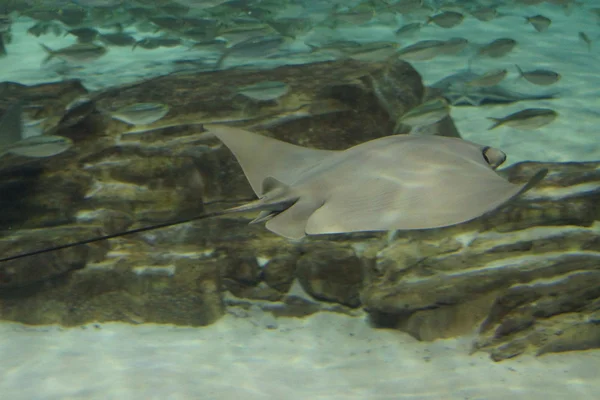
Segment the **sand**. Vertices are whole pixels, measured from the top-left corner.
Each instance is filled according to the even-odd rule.
[[[55,327],[26,327],[16,324],[0,323],[0,391],[3,399],[19,400],[110,399],[188,399],[219,400],[237,399],[250,400],[362,399],[503,400],[563,400],[568,398],[583,400],[600,398],[600,351],[594,351],[545,355],[536,359],[528,355],[494,364],[485,353],[470,354],[470,338],[422,343],[401,332],[389,330],[374,330],[361,318],[329,313],[322,313],[305,319],[279,319],[277,329],[268,329],[251,319],[227,316],[212,326],[196,328],[149,325],[100,324],[68,329]]]

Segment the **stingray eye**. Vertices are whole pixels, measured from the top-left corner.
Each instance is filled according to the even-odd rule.
[[[482,148],[482,155],[485,161],[494,169],[495,169],[505,162],[506,158],[506,154],[500,150],[487,146]]]
[[[491,148],[488,146],[487,146],[482,149],[482,155],[484,159],[487,163],[491,165],[491,163],[487,155],[487,151]]]

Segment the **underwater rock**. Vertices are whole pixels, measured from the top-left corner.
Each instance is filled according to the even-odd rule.
[[[327,310],[364,317],[362,306],[375,326],[400,329],[423,341],[478,332],[473,349],[488,352],[495,361],[525,353],[534,354],[597,347],[594,337],[600,299],[600,163],[520,163],[500,172],[512,182],[523,183],[539,169],[549,168],[549,175],[531,191],[494,212],[462,225],[431,230],[325,235],[294,243],[272,234],[261,225],[247,225],[256,216],[244,213],[199,221],[0,264],[0,319],[35,324],[79,325],[93,321],[155,322],[202,326],[217,321],[229,307],[267,312],[265,328],[277,326],[273,318],[300,317]],[[328,149],[339,149],[389,134],[399,117],[423,102],[425,90],[417,73],[408,63],[364,63],[348,60],[297,66],[288,66],[266,71],[232,70],[190,74],[174,74],[96,93],[89,93],[71,81],[32,87],[10,84],[0,85],[0,90],[10,90],[10,100],[23,98],[40,106],[31,117],[48,119],[45,127],[73,140],[73,149],[55,159],[22,165],[14,158],[0,159],[0,224],[3,229],[0,250],[5,257],[53,245],[237,206],[254,195],[233,155],[201,127],[203,123],[225,122],[297,144]],[[143,102],[161,102],[171,107],[168,115],[147,127],[129,127],[98,111]],[[284,83],[289,90],[275,99],[251,103],[236,95],[239,88],[270,79]],[[60,125],[69,104],[84,95],[98,108],[72,124]],[[433,133],[458,136],[450,116],[431,127]]]
[[[308,245],[303,250],[303,255],[298,259],[296,274],[300,283],[305,291],[313,297],[320,300],[335,302],[351,307],[356,307],[360,306],[359,292],[363,283],[363,269],[361,261],[356,255],[352,248],[327,243],[322,245]]]
[[[270,287],[282,293],[286,293],[291,287],[295,277],[295,274],[297,258],[287,255],[280,256],[277,256],[269,260],[263,269],[263,277],[266,284]]]
[[[352,60],[345,60],[293,66],[285,66],[269,70],[231,70],[192,74],[188,73],[177,73],[99,92],[93,97],[100,109],[108,109],[143,102],[158,102],[170,105],[171,111],[165,118],[149,126],[156,129],[175,126],[196,125],[196,132],[200,124],[223,123],[262,132],[280,139],[305,146],[328,149],[340,149],[389,134],[399,116],[422,103],[425,90],[418,72],[409,64],[400,60],[382,63],[368,63]],[[238,95],[239,88],[266,81],[276,81],[286,85],[287,91],[275,100],[257,102]],[[452,122],[443,129],[455,136],[459,136]]]
[[[17,289],[41,283],[70,274],[72,271],[84,268],[88,263],[103,259],[108,249],[108,243],[98,242],[64,249],[45,254],[34,255],[30,257],[7,261],[0,263],[0,293],[13,293],[10,289]],[[95,237],[101,232],[97,227],[89,226],[69,226],[63,227],[28,230],[22,229],[0,239],[0,253],[4,256],[22,253],[43,247],[54,247],[77,240],[81,237]]]
[[[361,298],[375,326],[399,328],[422,340],[458,336],[479,329],[480,333],[474,344],[474,349],[488,351],[497,361],[525,352],[544,353],[556,348],[580,348],[597,342],[564,336],[559,346],[550,345],[557,332],[569,329],[587,318],[597,309],[600,297],[600,174],[597,163],[573,163],[557,164],[523,163],[509,168],[505,173],[518,181],[525,178],[527,172],[545,166],[550,168],[549,178],[529,194],[507,205],[498,211],[466,224],[437,230],[398,233],[396,239],[379,251],[375,257],[369,283],[363,289]]]

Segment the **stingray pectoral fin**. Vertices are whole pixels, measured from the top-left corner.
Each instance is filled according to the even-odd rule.
[[[327,198],[326,202],[309,217],[305,230],[307,234],[325,234],[366,231],[429,229],[454,225],[472,220],[494,210],[533,187],[544,177],[547,171],[539,171],[526,185],[514,185],[490,170],[483,170],[470,176],[440,173],[438,179],[420,180],[404,184],[383,181],[375,182],[359,182],[355,184],[363,189],[358,191],[349,186],[339,189]]]
[[[336,152],[302,147],[241,129],[224,125],[210,124],[203,127],[215,135],[231,150],[241,166],[248,180],[257,196],[263,195],[262,186],[265,179],[270,176],[286,184],[292,184],[303,172]]]
[[[317,208],[318,209],[322,204],[322,201],[308,197],[303,197],[286,210],[276,215],[266,222],[266,228],[279,235],[289,239],[302,239],[306,234],[306,225],[308,220]]]

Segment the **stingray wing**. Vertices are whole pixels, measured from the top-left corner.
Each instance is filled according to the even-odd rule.
[[[302,173],[336,152],[324,150],[306,148],[254,133],[241,129],[227,126],[213,124],[215,125],[205,125],[205,129],[214,134],[231,150],[240,164],[248,180],[257,196],[262,196],[262,183],[268,177],[272,177],[288,185],[292,185]]]
[[[447,148],[441,140],[449,138],[437,138],[432,142],[405,146],[400,150],[391,147],[385,151],[399,152],[397,159],[381,157],[375,159],[388,161],[375,163],[377,168],[361,164],[363,168],[345,173],[336,179],[339,183],[331,192],[322,207],[318,208],[308,219],[305,230],[307,234],[317,234],[405,229],[425,229],[450,226],[471,220],[493,210],[532,187],[544,177],[547,171],[541,171],[525,185],[512,184],[500,176],[483,162],[479,150],[470,143],[464,141],[464,149],[458,141],[450,142],[452,148]]]

